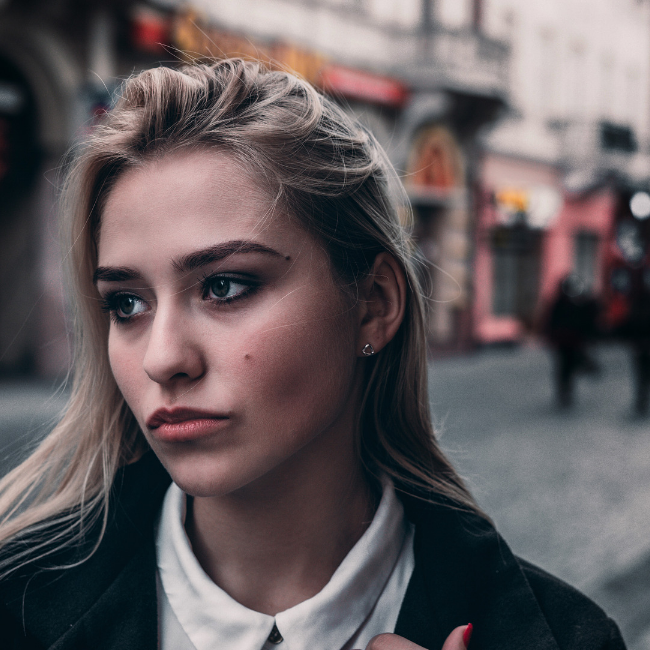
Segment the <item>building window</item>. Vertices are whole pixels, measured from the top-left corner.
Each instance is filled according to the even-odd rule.
[[[617,124],[607,121],[600,122],[600,140],[601,148],[605,151],[632,153],[638,151],[638,143],[634,131],[630,126]]]
[[[474,30],[478,32],[482,30],[483,24],[483,0],[472,0],[472,22]]]
[[[596,279],[598,244],[598,237],[595,233],[589,232],[580,232],[575,235],[574,244],[574,272],[582,281],[585,291],[592,292]]]
[[[498,248],[494,250],[493,257],[494,274],[493,279],[493,313],[498,316],[508,316],[516,314],[516,298],[517,256],[513,251]]]
[[[492,233],[493,285],[493,294],[492,311],[495,316],[511,316],[519,319],[527,326],[532,327],[538,298],[540,260],[541,256],[541,233],[524,225],[518,225],[510,227],[498,227]]]

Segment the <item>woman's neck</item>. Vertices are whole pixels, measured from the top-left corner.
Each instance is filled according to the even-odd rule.
[[[196,557],[210,578],[238,602],[255,611],[275,615],[315,595],[325,586],[336,569],[370,524],[378,502],[351,448],[346,454],[334,440],[335,453],[331,463],[324,462],[322,454],[328,455],[321,445],[310,445],[269,475],[231,494],[221,497],[202,497],[189,500],[186,527]]]

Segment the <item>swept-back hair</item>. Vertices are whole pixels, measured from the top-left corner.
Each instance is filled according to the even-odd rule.
[[[385,250],[399,262],[407,278],[406,314],[394,339],[376,357],[369,357],[356,446],[364,467],[370,475],[389,474],[399,490],[477,512],[476,504],[435,440],[428,404],[425,328],[425,300],[416,267],[418,258],[409,236],[410,213],[403,189],[391,165],[375,138],[335,103],[298,77],[235,58],[175,69],[164,67],[148,70],[125,81],[117,104],[76,155],[64,190],[62,208],[67,235],[67,257],[75,309],[75,349],[72,393],[62,420],[27,460],[0,481],[0,545],[28,536],[29,544],[10,545],[10,557],[0,561],[0,573],[37,555],[44,556],[83,537],[90,527],[103,520],[102,535],[106,524],[109,492],[118,468],[137,459],[148,446],[112,375],[107,354],[108,316],[99,309],[99,296],[92,280],[97,264],[97,243],[103,206],[117,178],[127,170],[180,149],[207,148],[226,153],[264,182],[277,204],[324,244],[341,287],[353,296],[358,282],[369,272],[377,254]]]

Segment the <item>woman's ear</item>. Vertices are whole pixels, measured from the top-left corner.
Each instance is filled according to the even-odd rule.
[[[360,322],[358,346],[358,353],[369,356],[381,350],[392,340],[400,326],[404,317],[406,298],[406,280],[404,272],[401,266],[392,255],[384,251],[377,255],[369,274],[360,285]]]

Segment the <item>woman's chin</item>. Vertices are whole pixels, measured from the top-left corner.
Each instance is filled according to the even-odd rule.
[[[170,475],[173,481],[183,492],[195,497],[219,497],[234,491],[242,485],[241,472],[237,472],[232,468],[224,467],[222,463],[209,462],[186,459],[181,460],[177,459],[161,458],[161,461]]]
[[[195,475],[189,476],[184,473],[175,473],[171,475],[172,480],[182,491],[191,496],[199,498],[204,497],[222,497],[237,490],[241,485],[233,481],[228,481],[226,477],[212,475],[204,477]]]
[[[222,497],[235,492],[253,483],[267,473],[268,467],[255,467],[250,464],[238,462],[233,458],[227,458],[201,457],[195,458],[191,456],[182,458],[159,458],[175,483],[184,492],[193,497]]]

